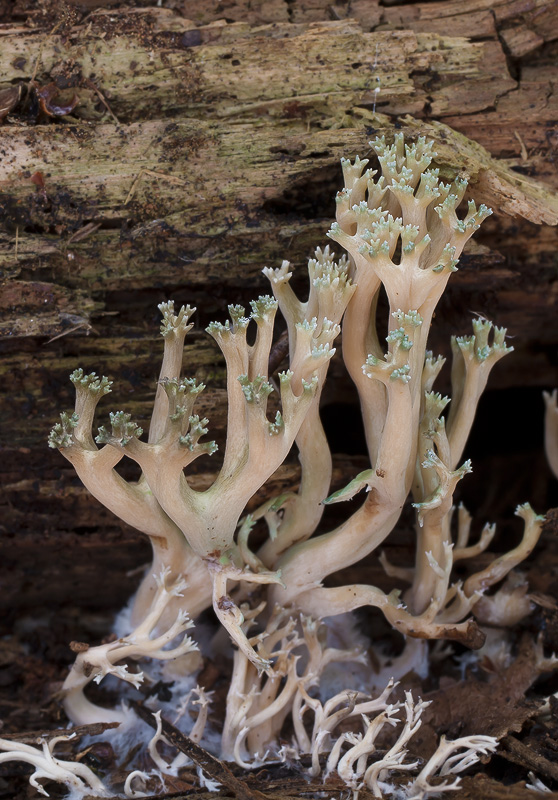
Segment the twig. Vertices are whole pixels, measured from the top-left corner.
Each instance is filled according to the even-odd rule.
[[[37,744],[42,740],[47,741],[51,739],[62,735],[75,734],[76,738],[86,735],[95,736],[99,735],[110,729],[117,727],[119,723],[114,722],[110,723],[95,723],[86,725],[76,726],[70,729],[60,729],[44,731],[32,731],[12,734],[2,733],[2,738],[9,740],[27,744]]]
[[[140,171],[137,175],[133,181],[130,189],[124,203],[124,206],[126,206],[130,200],[134,193],[137,184],[144,171],[145,170],[140,170]]]
[[[161,177],[172,183],[186,185],[186,181],[177,177],[164,172],[160,172],[144,168],[139,171],[133,182],[126,199],[123,205],[127,205],[134,193],[137,185],[140,179],[143,175],[149,175],[157,178]]]
[[[521,137],[517,131],[514,131],[514,134],[520,145],[521,151],[521,157],[523,161],[527,161],[529,157],[528,152],[524,143]]]
[[[53,337],[48,340],[45,344],[49,344],[56,340],[72,333],[81,328],[85,326],[91,331],[91,327],[89,323],[85,321],[82,321],[68,330],[64,331]]]
[[[229,790],[240,800],[269,800],[265,794],[257,790],[249,788],[245,782],[234,776],[227,766],[181,732],[165,719],[161,718],[163,734],[172,745],[185,754],[213,780],[217,781]],[[152,713],[138,702],[133,701],[131,705],[140,718],[156,730],[157,724]]]
[[[118,119],[110,107],[106,99],[99,89],[95,85],[90,79],[86,79],[85,82],[86,86],[96,93],[99,98],[101,102],[112,117],[116,124],[120,124]]]
[[[144,169],[141,171],[145,174],[155,177],[161,177],[167,179],[169,182],[182,185],[186,185],[187,181],[178,177],[164,172],[156,171],[148,169]]]
[[[554,781],[558,781],[558,764],[552,762],[543,756],[537,753],[530,747],[512,736],[508,735],[501,740],[502,749],[498,751],[499,755],[520,766],[530,769],[543,776]]]
[[[67,244],[78,242],[83,240],[93,233],[97,231],[101,227],[101,223],[96,223],[90,222],[77,231],[68,239]]]

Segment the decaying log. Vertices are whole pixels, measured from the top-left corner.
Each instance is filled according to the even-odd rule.
[[[558,2],[535,0],[527,9],[513,0],[382,5],[377,2],[280,1],[172,2],[166,7],[102,7],[108,3],[89,2],[15,5],[0,27],[0,332],[2,349],[0,407],[4,431],[2,523],[9,553],[2,566],[12,569],[8,594],[0,592],[0,605],[36,604],[40,586],[58,603],[70,596],[87,602],[78,588],[81,565],[94,552],[118,603],[126,591],[119,575],[146,559],[147,550],[83,492],[63,458],[45,448],[46,435],[60,411],[73,405],[67,375],[76,365],[107,374],[116,381],[113,403],[145,418],[154,389],[162,346],[157,336],[157,303],[168,298],[197,305],[194,333],[188,337],[185,358],[188,373],[209,383],[199,412],[210,417],[213,435],[222,436],[225,416],[224,371],[215,347],[201,332],[211,319],[224,317],[226,302],[244,302],[267,288],[260,268],[290,259],[299,269],[317,244],[323,244],[340,179],[339,156],[368,153],[368,140],[377,135],[393,136],[394,130],[435,138],[439,170],[449,178],[460,172],[469,177],[474,198],[493,207],[495,215],[468,250],[437,315],[433,346],[446,352],[450,333],[468,331],[471,311],[486,314],[515,335],[516,355],[497,368],[493,385],[501,389],[522,385],[545,387],[558,383],[558,328],[555,323],[558,202],[556,197]],[[347,384],[339,369],[337,382],[325,397],[326,404],[338,402]],[[65,577],[53,585],[48,581],[63,551]],[[287,465],[277,481],[296,481],[296,468]],[[109,540],[114,561],[100,552]],[[89,602],[112,602],[109,592]]]

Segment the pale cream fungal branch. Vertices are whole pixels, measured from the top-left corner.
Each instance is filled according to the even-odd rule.
[[[445,563],[447,572],[444,594],[447,589],[453,560],[449,526],[454,492],[457,484],[467,473],[471,472],[471,463],[467,460],[458,470],[450,470],[433,450],[427,450],[425,459],[420,466],[422,489],[432,492],[421,501],[413,503],[417,513],[417,547],[414,579],[407,600],[414,612],[420,614],[436,605],[435,597],[440,594],[440,575],[434,565]],[[439,597],[438,604],[443,603],[443,598]]]
[[[269,659],[261,656],[254,649],[243,631],[244,616],[241,610],[227,592],[228,580],[258,584],[282,584],[280,572],[271,572],[267,571],[253,572],[248,568],[240,569],[232,564],[225,562],[226,556],[218,561],[209,561],[208,565],[213,581],[213,608],[220,622],[228,632],[234,642],[254,665],[259,670],[267,671],[272,667]]]
[[[78,421],[74,431],[74,438],[82,443],[89,449],[96,449],[93,444],[91,432],[95,410],[100,399],[111,391],[112,382],[105,376],[99,377],[93,372],[86,376],[80,367],[70,374],[70,379],[76,390],[76,398],[75,413],[78,417]]]
[[[418,765],[418,761],[405,762],[408,753],[407,746],[409,742],[422,725],[422,713],[431,703],[420,699],[416,703],[411,692],[405,692],[405,698],[404,707],[405,717],[402,729],[395,742],[382,757],[366,768],[363,777],[363,783],[371,790],[375,797],[382,797],[381,781],[391,770],[404,771],[414,770]]]
[[[415,701],[410,691],[405,693],[405,703],[386,704],[386,700],[393,689],[392,681],[377,701],[356,704],[356,696],[346,698],[347,705],[328,728],[320,729],[313,742],[311,775],[318,776],[322,769],[318,755],[322,750],[329,753],[326,762],[326,775],[334,771],[356,793],[365,785],[376,798],[394,795],[394,787],[391,782],[393,775],[418,770],[419,760],[408,759],[408,749],[410,742],[421,726],[423,712],[431,703],[420,700]],[[397,797],[420,800],[458,788],[459,780],[431,783],[431,779],[460,773],[477,762],[480,756],[493,753],[497,745],[496,738],[484,736],[469,736],[451,742],[442,737],[439,747],[422,769],[416,779],[406,784],[398,783]],[[362,719],[362,732],[346,731],[333,740],[329,735],[342,721],[346,727],[348,718],[358,716]],[[401,728],[388,750],[379,750],[375,743],[386,727]],[[322,716],[320,703],[310,700],[318,715]],[[329,702],[340,703],[340,695]],[[362,710],[366,706],[370,711]],[[403,720],[399,715],[403,711]]]
[[[331,455],[319,414],[320,397],[329,363],[329,356],[333,355],[332,343],[339,331],[339,326],[345,310],[357,291],[349,276],[349,260],[344,256],[337,261],[327,245],[323,250],[319,247],[308,263],[310,290],[306,303],[297,300],[287,282],[292,273],[286,272],[289,262],[284,262],[280,270],[263,270],[269,280],[287,324],[290,346],[289,364],[295,383],[303,377],[302,370],[316,361],[302,361],[295,351],[297,336],[307,336],[311,327],[313,334],[314,358],[321,352],[325,357],[318,373],[319,385],[295,439],[298,450],[302,473],[299,491],[286,506],[283,519],[274,536],[264,544],[259,555],[266,564],[273,564],[279,555],[296,543],[309,538],[319,523],[323,512],[322,500],[328,494],[332,471]]]
[[[74,797],[85,797],[93,794],[98,797],[114,797],[113,793],[108,789],[89,767],[79,761],[71,761],[60,759],[54,755],[54,750],[57,744],[64,741],[72,740],[76,734],[54,736],[47,740],[40,740],[37,747],[12,740],[0,738],[0,764],[15,761],[22,762],[30,765],[34,768],[34,772],[29,778],[30,785],[43,796],[51,796],[40,781],[51,781],[63,784],[71,790]]]
[[[476,557],[482,553],[488,548],[494,537],[496,532],[496,526],[493,524],[486,523],[476,544],[468,546],[460,546],[459,538],[453,553],[453,559],[454,563],[460,560]],[[461,511],[461,506],[459,510]]]
[[[311,711],[314,716],[311,739],[306,739],[301,725],[295,726],[295,731],[301,751],[310,753],[312,757],[311,776],[318,776],[321,770],[320,755],[329,752],[326,767],[327,773],[339,768],[338,763],[341,756],[342,745],[348,741],[357,746],[361,741],[358,735],[342,736],[335,741],[332,735],[337,726],[349,719],[360,717],[366,721],[369,714],[375,714],[374,723],[370,729],[368,722],[364,744],[356,751],[356,758],[360,759],[365,754],[364,749],[374,750],[374,742],[381,729],[386,723],[393,724],[393,713],[399,708],[399,703],[389,703],[388,699],[397,684],[391,679],[384,690],[375,699],[358,692],[344,691],[335,695],[323,704],[316,698],[311,697],[302,684],[299,692],[305,703],[297,709],[297,719],[303,720],[306,711]],[[349,756],[342,764],[345,776],[340,774],[346,782],[353,784],[353,777],[351,773],[352,760]]]
[[[558,391],[555,389],[552,393],[548,392],[543,392],[543,396],[545,404],[545,436],[544,440],[546,457],[551,470],[555,477],[558,478]]]
[[[318,700],[310,699],[306,691],[318,685],[323,673],[329,664],[343,662],[364,663],[364,654],[359,648],[343,649],[327,646],[324,640],[325,629],[322,624],[287,609],[276,608],[271,615],[264,631],[249,640],[262,659],[274,663],[264,676],[240,650],[235,653],[233,675],[228,697],[226,718],[222,744],[223,757],[233,758],[240,766],[254,766],[260,763],[265,753],[279,753],[279,737],[285,719],[291,713],[300,752],[311,752],[313,746],[305,730],[303,718],[308,707],[321,706]],[[251,613],[242,626],[247,634],[257,615]],[[312,741],[316,741],[318,720],[316,716]],[[329,707],[333,711],[340,702],[339,698]]]
[[[176,754],[171,761],[167,761],[159,752],[158,747],[159,743],[164,743],[168,748],[173,747],[162,732],[162,724],[161,711],[159,710],[153,713],[156,723],[156,731],[148,743],[147,750],[154,764],[163,775],[177,776],[181,768],[192,765],[191,759],[181,751]],[[198,743],[202,737],[206,725],[211,693],[207,693],[198,686],[182,700],[182,713],[184,713],[192,695],[197,694],[198,700],[193,702],[200,707],[196,721],[188,736],[191,741]],[[161,781],[164,787],[165,783],[160,774]]]
[[[185,336],[194,326],[189,321],[196,309],[189,306],[182,306],[176,315],[173,301],[166,301],[158,305],[162,315],[160,331],[164,341],[164,352],[154,404],[149,431],[149,442],[157,442],[161,437],[166,426],[168,414],[167,400],[161,383],[167,379],[177,378],[181,371]]]
[[[331,344],[340,331],[338,323],[325,317],[297,322],[291,369],[280,375],[281,410],[271,422],[267,417],[267,399],[273,388],[268,379],[267,368],[277,301],[269,297],[261,297],[252,304],[252,316],[258,328],[255,343],[248,346],[246,332],[250,320],[241,306],[229,306],[230,324],[211,323],[207,331],[216,339],[227,361],[228,413],[227,439],[223,465],[213,485],[203,493],[193,490],[182,470],[198,455],[215,452],[215,444],[199,442],[207,432],[207,421],[192,414],[194,400],[203,386],[163,374],[159,387],[166,398],[166,422],[158,422],[159,437],[145,443],[140,440],[141,430],[125,412],[111,414],[111,431],[101,427],[97,441],[124,451],[141,466],[151,491],[164,511],[178,527],[197,556],[207,561],[213,585],[227,564],[221,561],[222,554],[237,567],[243,567],[234,539],[237,522],[247,502],[286,457],[323,382],[328,363],[335,350]],[[328,308],[341,318],[345,306],[336,307],[333,294],[347,290],[347,282],[340,279],[342,271],[327,259],[316,278],[315,295],[326,297]],[[227,594],[213,587],[213,604],[218,617],[242,646],[246,647],[236,607],[220,600]],[[172,340],[173,353],[188,327],[172,318],[163,325],[166,342]],[[243,581],[264,581],[264,571],[253,577],[239,569],[233,576]],[[168,358],[179,368],[177,355]]]
[[[179,389],[183,395],[184,382],[177,388],[174,381],[164,381],[164,387],[171,400],[170,428],[183,426],[174,446],[164,440],[152,445],[145,445],[128,435],[122,442],[130,456],[136,459],[144,471],[151,489],[166,512],[178,526],[199,557],[213,559],[223,552],[234,549],[234,533],[242,510],[253,494],[285,458],[317,392],[323,370],[333,352],[331,343],[339,331],[338,326],[322,320],[321,325],[302,322],[293,357],[297,372],[287,371],[280,376],[282,409],[271,422],[267,417],[267,399],[273,388],[268,379],[267,369],[273,324],[277,303],[272,298],[260,297],[253,305],[252,317],[259,328],[254,345],[247,345],[246,332],[249,320],[241,306],[230,306],[231,324],[212,323],[208,329],[219,345],[227,362],[229,404],[227,438],[223,465],[213,485],[204,492],[193,491],[183,473],[184,465],[203,452],[211,453],[215,450],[213,443],[201,444],[198,439],[206,433],[206,421],[191,415],[192,403],[176,402],[172,396]],[[198,388],[189,384],[188,392],[197,392]],[[108,439],[111,444],[119,444],[115,436]]]
[[[505,342],[506,329],[494,327],[492,322],[478,318],[473,320],[473,336],[452,337],[452,351],[453,355],[451,379],[452,383],[452,399],[447,423],[448,437],[451,455],[451,465],[453,469],[461,457],[474,420],[479,400],[485,388],[491,369],[502,358],[513,351],[513,347],[507,346]],[[489,340],[492,332],[492,344]]]
[[[142,798],[152,796],[151,792],[147,793],[138,788],[134,788],[134,783],[138,782],[144,787],[149,779],[153,777],[158,778],[161,783],[163,783],[160,773],[153,771],[155,772],[148,773],[142,770],[134,770],[128,774],[124,784],[124,793],[127,798]]]
[[[451,185],[441,184],[437,170],[428,169],[435,154],[430,143],[421,138],[415,144],[405,145],[402,135],[397,133],[393,145],[386,145],[384,138],[370,142],[378,157],[383,175],[376,182],[372,171],[367,172],[368,198],[363,197],[364,182],[360,177],[364,164],[359,159],[353,166],[344,161],[343,168],[347,181],[345,190],[338,195],[337,218],[328,235],[343,246],[351,256],[353,281],[360,287],[347,311],[343,337],[344,356],[347,367],[358,389],[363,412],[370,455],[374,462],[386,404],[384,393],[379,386],[367,387],[359,375],[360,368],[369,352],[378,357],[379,349],[374,320],[378,291],[383,282],[392,309],[416,310],[424,320],[421,346],[413,356],[418,366],[425,360],[423,349],[433,312],[466,241],[490,211],[483,206],[478,212],[471,205],[464,221],[459,220],[455,212],[463,196],[467,183],[459,178]],[[401,241],[401,256],[393,262],[396,245]],[[433,206],[438,199],[442,205]]]
[[[480,589],[468,593],[460,583],[451,585],[452,547],[450,527],[454,486],[470,469],[469,461],[457,469],[479,399],[492,366],[511,349],[505,345],[505,329],[493,328],[490,322],[475,320],[473,337],[456,339],[452,382],[454,390],[447,427],[443,413],[449,399],[431,390],[444,361],[426,352],[426,339],[434,311],[466,241],[490,212],[471,203],[463,220],[456,213],[467,184],[460,176],[451,184],[442,184],[430,164],[435,154],[424,140],[407,147],[399,134],[391,146],[382,141],[373,142],[383,174],[378,185],[371,173],[362,181],[363,163],[342,163],[347,185],[338,198],[337,220],[328,234],[350,253],[350,274],[358,289],[348,306],[343,325],[343,352],[346,365],[357,387],[362,408],[371,465],[346,486],[326,499],[327,503],[350,499],[365,487],[369,493],[362,507],[336,530],[292,547],[278,560],[286,590],[272,589],[275,602],[295,602],[311,614],[339,613],[365,603],[379,606],[397,628],[413,636],[451,636],[470,643],[482,643],[482,636],[471,620],[460,622],[478,604]],[[406,599],[410,608],[400,606],[374,587],[349,587],[326,591],[319,586],[325,576],[374,550],[391,531],[412,486],[418,514],[416,566],[400,573],[413,584]],[[390,304],[387,355],[381,352],[375,319],[378,290],[383,284]],[[488,546],[492,528],[486,529],[476,547],[458,550],[458,558],[469,557]]]
[[[111,391],[111,381],[94,373],[86,375],[82,369],[77,369],[69,376],[76,389],[76,401],[74,414],[63,412],[59,423],[53,427],[48,444],[57,449],[71,462],[84,485],[93,496],[126,523],[149,536],[153,549],[153,564],[141,585],[134,604],[133,621],[137,622],[147,612],[156,589],[152,577],[169,565],[174,575],[183,574],[188,578],[188,606],[194,616],[210,604],[211,591],[209,578],[200,560],[192,550],[180,530],[164,511],[152,492],[143,474],[137,482],[126,481],[118,473],[115,468],[126,453],[125,446],[142,434],[141,428],[124,412],[112,413],[110,431],[102,425],[95,440],[92,433],[95,410],[100,399]],[[185,315],[179,324],[184,325]],[[96,444],[106,445],[99,449]],[[180,335],[183,342],[183,331]]]
[[[483,593],[504,579],[516,567],[530,555],[538,541],[542,532],[545,517],[534,512],[528,503],[517,507],[515,514],[523,520],[524,528],[522,539],[516,547],[497,558],[484,569],[470,576],[464,583],[464,592],[469,598],[475,593],[482,592],[483,596],[475,606],[475,614],[479,620],[496,625],[508,625],[513,624],[530,612],[530,602],[526,594],[527,588],[524,581],[515,582],[504,584],[492,597]]]
[[[497,738],[488,736],[478,735],[464,737],[454,740],[449,740],[442,736],[438,748],[422,769],[417,778],[406,787],[406,796],[412,800],[422,800],[435,794],[441,794],[458,788],[460,781],[459,777],[451,780],[451,776],[457,775],[478,762],[481,756],[493,754],[498,744]],[[431,779],[436,776],[443,777],[450,776],[450,780],[435,784],[430,783]],[[466,752],[458,752],[462,750]]]
[[[199,646],[185,633],[194,625],[185,610],[179,610],[174,622],[162,633],[157,632],[157,626],[172,599],[183,595],[186,585],[182,579],[168,584],[170,567],[155,578],[158,588],[149,611],[143,620],[130,634],[115,641],[94,647],[77,644],[78,655],[63,685],[60,693],[66,713],[75,724],[89,724],[97,722],[124,722],[127,712],[102,708],[89,701],[84,693],[84,689],[92,680],[98,683],[107,675],[111,674],[137,688],[142,684],[144,677],[142,672],[131,672],[126,664],[118,663],[130,658],[135,660],[147,657],[163,661],[174,659],[197,650]]]

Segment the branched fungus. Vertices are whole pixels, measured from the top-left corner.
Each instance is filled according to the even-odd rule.
[[[311,775],[335,771],[354,790],[366,785],[377,798],[395,792],[389,776],[415,771],[417,777],[396,789],[401,797],[423,798],[456,788],[455,775],[495,748],[495,740],[481,736],[443,742],[423,768],[407,752],[427,704],[406,693],[404,702],[389,701],[398,673],[426,660],[426,640],[447,638],[477,649],[484,642],[483,624],[510,625],[530,610],[524,582],[508,576],[535,546],[543,523],[527,504],[516,510],[524,523],[523,541],[508,553],[490,558],[487,553],[496,528],[487,524],[478,539],[471,538],[471,517],[464,507],[454,508],[454,492],[472,466],[463,456],[480,398],[494,364],[513,350],[505,344],[506,331],[481,318],[473,320],[473,333],[452,338],[451,401],[433,388],[445,361],[427,350],[428,333],[437,306],[466,243],[491,211],[470,201],[463,216],[460,211],[468,183],[461,176],[445,184],[432,164],[436,154],[424,138],[407,145],[399,133],[391,145],[382,138],[371,143],[380,170],[367,169],[368,160],[342,161],[345,187],[337,195],[337,219],[327,235],[347,253],[336,259],[328,245],[308,261],[309,296],[300,302],[290,285],[293,270],[286,260],[278,269],[264,269],[274,295],[257,298],[248,313],[240,306],[229,306],[230,321],[210,324],[207,330],[222,351],[227,367],[228,420],[223,463],[209,489],[194,490],[188,469],[195,459],[213,454],[217,446],[207,438],[209,423],[194,410],[204,385],[182,375],[183,345],[194,309],[161,303],[164,356],[147,436],[127,412],[118,411],[93,435],[96,404],[112,390],[109,379],[77,369],[70,377],[76,389],[75,411],[62,414],[49,440],[72,463],[85,486],[106,507],[151,538],[154,558],[132,606],[133,632],[119,641],[81,651],[62,689],[66,711],[73,722],[121,719],[123,714],[94,706],[82,693],[87,683],[109,673],[136,685],[142,677],[122,663],[125,658],[171,659],[195,647],[183,631],[209,606],[235,646],[221,741],[221,756],[247,768],[284,757],[309,756]],[[358,391],[370,467],[331,494],[332,458],[319,414],[320,397],[341,328],[343,361]],[[406,650],[392,663],[393,679],[379,696],[363,678],[361,687],[329,690],[327,676],[336,664],[350,662],[362,676],[370,660],[349,626],[341,637],[331,619],[365,605],[379,609],[394,629],[406,637]],[[376,551],[388,577],[409,588],[388,593],[368,583],[323,586],[325,579]],[[393,565],[381,551],[410,496],[416,514],[414,565]],[[295,443],[302,471],[299,487],[254,508],[253,497],[285,459]],[[268,372],[276,311],[285,318],[289,345],[289,367],[276,377]],[[325,505],[349,500],[365,489],[360,506],[332,531],[318,531]],[[149,745],[152,760],[162,773],[174,773],[185,760],[168,761],[157,748],[164,739],[160,729]],[[469,562],[483,552],[483,568],[458,581],[452,576],[455,562]],[[115,469],[125,456],[142,468],[138,482],[126,482]],[[201,707],[192,737],[199,741],[207,719],[207,698],[197,690]],[[390,306],[387,329],[382,331],[376,307],[382,289]],[[126,786],[130,796],[141,796],[142,770],[131,773]],[[267,398],[278,387],[281,408],[270,418]],[[259,545],[250,542],[254,526],[259,526]],[[434,775],[449,778],[441,784],[430,784]]]

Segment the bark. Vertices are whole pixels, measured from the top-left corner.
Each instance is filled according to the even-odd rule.
[[[67,376],[77,365],[115,378],[115,392],[101,410],[122,407],[144,420],[153,396],[162,344],[158,337],[157,303],[168,298],[198,306],[194,332],[187,337],[185,371],[209,383],[199,412],[210,417],[212,436],[222,436],[226,407],[223,363],[202,330],[211,319],[224,319],[226,302],[240,302],[267,290],[260,268],[289,259],[300,270],[315,245],[323,244],[340,180],[339,156],[368,153],[368,139],[399,130],[436,139],[440,171],[449,179],[459,171],[470,177],[472,197],[493,207],[495,214],[466,252],[436,319],[433,347],[446,350],[449,333],[468,333],[471,311],[481,311],[515,335],[516,354],[495,370],[493,387],[551,386],[557,383],[555,306],[558,205],[556,191],[558,2],[535,0],[529,6],[511,1],[408,3],[293,1],[164,2],[166,7],[122,7],[92,0],[78,4],[16,4],[7,9],[0,30],[0,262],[3,278],[0,308],[3,441],[4,567],[12,570],[7,592],[0,593],[0,605],[33,606],[39,596],[61,603],[70,596],[86,603],[85,573],[91,559],[104,568],[108,590],[91,604],[120,603],[129,590],[120,575],[149,556],[145,545],[87,496],[60,455],[45,448],[46,435],[60,412],[74,403]],[[337,402],[348,386],[338,366],[339,382],[326,393],[325,404]],[[273,486],[292,484],[297,473],[288,465]],[[63,555],[66,588],[53,581]]]

